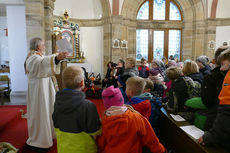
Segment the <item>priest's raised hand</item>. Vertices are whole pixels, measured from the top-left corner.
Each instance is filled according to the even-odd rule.
[[[57,60],[60,60],[58,61],[63,60],[68,56],[68,52],[66,51],[64,52],[57,53],[59,54],[56,56]]]

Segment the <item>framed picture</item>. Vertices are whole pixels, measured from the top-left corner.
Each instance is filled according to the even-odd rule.
[[[112,46],[113,44],[113,48],[120,48],[120,41],[118,39],[114,39],[113,42]]]
[[[221,44],[224,46],[228,46],[230,44],[226,41]]]
[[[215,42],[216,41],[212,40],[208,42],[208,49],[212,50],[215,49]]]
[[[65,39],[71,44],[72,48],[72,52],[69,52],[68,56],[66,57],[69,58],[74,58],[75,42],[74,44],[75,41],[73,33],[69,30],[64,30],[60,33],[62,33],[62,39]]]
[[[123,49],[127,49],[128,47],[128,42],[126,40],[122,40],[121,43],[121,48]]]

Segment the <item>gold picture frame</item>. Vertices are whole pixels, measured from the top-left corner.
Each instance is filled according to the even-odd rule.
[[[53,42],[53,48],[56,48],[56,41],[65,38],[69,41],[72,46],[72,50],[74,51],[67,56],[67,61],[71,63],[81,63],[85,62],[85,59],[83,51],[80,51],[80,29],[78,25],[79,24],[69,22],[68,19],[68,14],[67,10],[64,14],[63,19],[62,18],[54,19],[54,34],[57,38],[54,37]]]

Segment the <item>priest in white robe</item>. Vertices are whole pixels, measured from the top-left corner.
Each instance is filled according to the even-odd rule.
[[[27,119],[28,129],[28,133],[29,137],[26,143],[30,146],[37,148],[46,149],[52,147],[55,135],[52,118],[53,109],[55,98],[56,91],[55,90],[54,84],[52,80],[52,76],[60,73],[60,61],[67,57],[67,52],[62,52],[58,54],[46,56],[43,55],[45,48],[44,41],[40,38],[33,38],[30,42],[30,52],[27,57],[25,64],[25,69],[28,79],[27,105],[27,112],[28,116]]]

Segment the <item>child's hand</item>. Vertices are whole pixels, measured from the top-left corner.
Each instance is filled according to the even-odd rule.
[[[205,144],[203,140],[203,136],[199,138],[198,143],[202,145],[206,145]]]
[[[167,104],[166,103],[162,103],[162,107],[166,109],[167,109]]]

